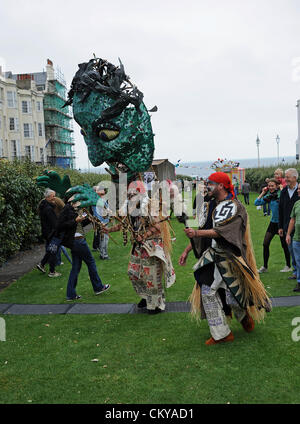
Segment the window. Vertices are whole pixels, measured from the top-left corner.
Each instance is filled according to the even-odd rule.
[[[43,136],[43,127],[42,123],[38,123],[38,136],[41,137]]]
[[[17,145],[16,140],[11,140],[11,156],[13,159],[17,158]]]
[[[44,149],[42,148],[40,148],[40,162],[44,164]]]
[[[39,113],[42,109],[41,101],[37,101],[36,104],[36,109]]]
[[[25,146],[25,156],[29,158],[31,161],[31,146]]]
[[[0,91],[0,107],[2,107],[2,104],[4,100],[4,90],[1,86]]]
[[[0,88],[0,109],[2,108],[4,97],[4,90],[1,86]]]
[[[4,140],[0,139],[0,157],[3,157],[4,156],[3,141]]]
[[[7,104],[8,108],[16,108],[17,102],[16,96],[16,92],[12,91],[7,91]]]
[[[27,114],[31,113],[32,109],[31,108],[31,101],[22,101],[22,113]]]
[[[19,131],[19,125],[18,118],[16,118],[12,117],[14,118],[9,118],[9,130],[12,131]]]
[[[33,138],[33,134],[32,125],[31,123],[25,123],[23,124],[24,130],[24,137],[27,138]]]

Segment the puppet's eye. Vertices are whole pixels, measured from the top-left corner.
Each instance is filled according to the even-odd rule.
[[[120,131],[116,130],[102,129],[99,132],[99,137],[104,141],[109,141],[113,140],[119,136]]]
[[[85,130],[82,128],[81,127],[80,133],[84,136],[86,136],[87,135]]]

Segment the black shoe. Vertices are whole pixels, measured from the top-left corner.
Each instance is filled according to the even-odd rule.
[[[109,290],[110,286],[110,284],[105,284],[102,290],[101,290],[97,292],[95,292],[95,295],[98,295],[108,290]]]
[[[137,305],[138,308],[143,308],[147,306],[147,303],[145,299],[141,299],[141,300]]]
[[[289,280],[293,280],[297,278],[295,275],[291,275],[293,276],[289,276],[288,279]]]
[[[159,308],[154,308],[156,309],[152,310],[147,309],[148,314],[157,314],[163,311]]]
[[[73,298],[68,298],[65,300],[70,301],[77,300],[81,298],[81,296],[80,295],[77,295]]]
[[[300,292],[300,283],[296,284],[298,285],[292,290],[295,292]]]

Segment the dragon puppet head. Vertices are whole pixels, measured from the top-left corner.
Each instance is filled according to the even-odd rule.
[[[103,59],[94,58],[87,63],[78,64],[79,69],[73,78],[67,101],[64,106],[73,104],[73,113],[75,121],[79,124],[87,146],[89,159],[94,166],[98,166],[105,162],[109,165],[113,178],[118,176],[119,172],[126,172],[129,181],[133,180],[137,173],[147,171],[151,165],[153,159],[154,145],[152,128],[149,114],[142,100],[144,95],[131,83],[129,78],[125,73],[122,63],[117,67]],[[157,110],[156,106],[151,111]]]

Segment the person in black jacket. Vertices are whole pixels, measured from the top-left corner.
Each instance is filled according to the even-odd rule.
[[[298,183],[297,185],[298,173],[295,168],[290,168],[285,171],[285,180],[287,184],[282,190],[280,195],[279,206],[279,228],[278,232],[280,237],[284,237],[285,240],[289,224],[291,212],[295,202],[299,199],[297,191]],[[293,275],[287,278],[290,279],[296,279],[296,263],[293,251],[292,242],[288,246],[292,259],[293,271]],[[291,270],[286,265],[280,272],[287,272]]]
[[[111,285],[107,284],[103,285],[97,270],[95,261],[93,256],[86,241],[84,227],[89,224],[90,220],[86,218],[86,214],[80,215],[69,199],[62,211],[58,219],[56,235],[58,238],[62,239],[62,245],[71,249],[72,259],[72,268],[69,277],[67,287],[67,301],[73,301],[82,297],[76,293],[76,288],[79,274],[82,264],[82,260],[86,263],[93,288],[95,294],[98,295],[109,289]]]
[[[48,246],[52,237],[54,236],[57,220],[57,216],[55,212],[56,204],[54,199],[56,194],[54,190],[46,189],[44,196],[45,198],[41,201],[39,205],[38,210],[40,216],[42,231],[42,235],[46,242],[46,252],[43,258],[40,263],[36,266],[41,272],[46,273],[45,267],[46,263],[50,263],[49,264],[50,271],[48,275],[50,277],[58,277],[62,274],[55,272],[56,255],[48,251]]]

